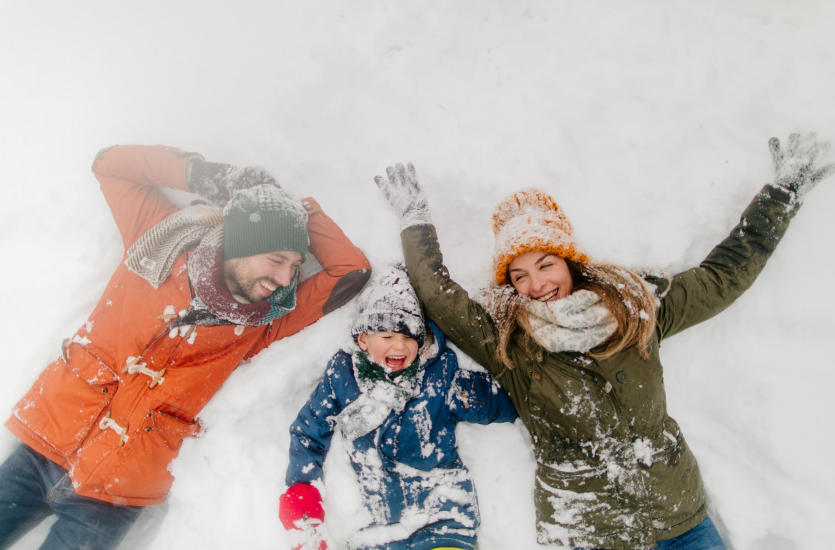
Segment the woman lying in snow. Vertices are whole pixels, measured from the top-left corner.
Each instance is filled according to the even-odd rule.
[[[719,313],[753,283],[799,207],[802,195],[835,170],[835,164],[818,169],[814,161],[824,147],[811,136],[792,135],[785,150],[774,137],[769,143],[776,171],[775,182],[764,186],[744,212],[741,221],[699,266],[670,278],[642,277],[622,267],[591,262],[573,240],[572,228],[562,209],[546,194],[536,189],[518,192],[499,203],[493,214],[495,239],[494,274],[496,286],[486,293],[485,307],[470,299],[465,290],[450,279],[414,168],[399,166],[374,179],[402,219],[402,242],[410,278],[429,315],[456,345],[491,372],[510,396],[535,445],[537,468],[535,491],[538,542],[577,548],[725,549],[707,514],[706,498],[697,463],[676,422],[667,413],[659,346],[661,340]]]
[[[482,423],[513,421],[517,415],[507,395],[486,373],[459,369],[455,354],[445,346],[445,336],[431,323],[425,325],[417,297],[402,266],[396,266],[369,284],[360,297],[360,311],[351,328],[359,349],[352,352],[339,351],[329,362],[323,378],[291,427],[290,461],[286,475],[288,488],[280,500],[280,517],[296,549],[325,550],[326,543],[318,525],[324,520],[320,493],[312,483],[321,481],[323,464],[334,431],[340,432],[348,442],[350,460],[358,478],[364,504],[371,514],[372,523],[349,540],[349,548],[391,550],[474,549],[479,515],[473,483],[456,450],[455,425],[462,421]]]

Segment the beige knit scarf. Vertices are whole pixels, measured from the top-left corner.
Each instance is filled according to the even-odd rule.
[[[530,334],[539,345],[552,352],[570,351],[584,353],[607,341],[617,329],[619,324],[597,294],[589,290],[581,289],[564,298],[550,302],[544,302],[529,300],[525,305]]]
[[[220,208],[203,204],[199,204],[184,208],[160,221],[139,238],[128,250],[125,263],[130,270],[146,280],[156,289],[167,279],[176,260],[184,251],[193,248],[205,238],[212,240],[215,245],[222,246],[223,232],[223,216]]]

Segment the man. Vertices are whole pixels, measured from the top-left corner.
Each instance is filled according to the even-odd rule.
[[[61,356],[46,367],[24,398],[15,407],[6,425],[23,443],[0,468],[0,548],[9,545],[35,523],[53,512],[58,517],[45,542],[44,548],[114,548],[145,506],[162,503],[174,479],[167,469],[186,437],[196,436],[201,429],[195,417],[237,366],[274,341],[297,332],[349,300],[370,276],[370,263],[311,198],[294,201],[265,170],[207,162],[201,156],[162,146],[118,146],[100,152],[92,166],[126,246],[125,261],[116,269],[95,309],[77,333],[64,342]],[[210,202],[179,209],[162,194],[161,186],[197,193]],[[308,249],[323,269],[302,282],[297,269]]]

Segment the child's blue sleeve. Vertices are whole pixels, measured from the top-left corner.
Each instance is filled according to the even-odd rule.
[[[338,355],[329,362],[322,380],[314,390],[310,398],[301,409],[290,428],[289,463],[285,478],[288,487],[298,483],[307,483],[323,477],[322,467],[331,442],[333,428],[328,418],[340,413],[341,407],[334,385],[339,386],[341,381],[334,382],[338,377]]]
[[[451,414],[457,421],[463,421],[484,424],[495,422],[513,422],[517,417],[516,410],[507,394],[492,378],[489,373],[482,371],[474,371],[457,368],[453,376],[448,397],[448,401]]]

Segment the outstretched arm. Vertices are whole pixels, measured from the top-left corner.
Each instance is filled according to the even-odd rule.
[[[195,193],[219,207],[223,207],[234,191],[266,183],[276,185],[275,179],[261,167],[238,167],[221,163],[207,162],[197,153],[182,151],[170,146],[118,145],[100,150],[93,163],[92,169],[99,182],[120,232],[126,249],[140,236],[162,219],[179,209],[160,192],[160,186]]]
[[[820,181],[835,172],[835,165],[817,166],[818,156],[828,148],[826,144],[818,141],[814,135],[801,136],[792,133],[786,147],[781,146],[780,141],[773,137],[769,142],[775,169],[775,181],[764,186],[744,211],[738,224],[722,242],[716,246],[699,266],[675,276],[659,310],[658,319],[659,337],[667,337],[717,314],[723,310],[751,286],[787,229],[790,221],[798,209],[805,194]]]
[[[490,316],[483,307],[470,298],[467,292],[451,278],[444,264],[435,229],[430,220],[426,199],[418,183],[414,167],[410,164],[387,167],[387,177],[375,176],[375,182],[401,220],[401,236],[405,261],[410,280],[429,316],[449,338],[469,356],[494,374],[501,370],[495,355],[497,338],[497,331]]]
[[[183,152],[176,148],[158,145],[154,146],[126,145],[107,148],[100,151],[93,162],[92,171],[100,183],[102,191],[118,227],[126,250],[140,236],[161,219],[178,209],[164,196],[159,187],[167,187],[189,192],[186,173],[189,159],[197,154]]]
[[[336,358],[333,358],[326,369],[324,376],[298,414],[290,428],[289,462],[285,478],[287,486],[292,486],[298,483],[309,483],[322,479],[323,473],[322,467],[331,443],[333,429],[327,418],[337,415],[341,409],[332,384]]]
[[[455,373],[448,398],[451,410],[458,420],[482,424],[497,422],[511,422],[516,419],[517,413],[508,395],[492,378],[487,372],[475,371],[458,368]]]
[[[338,413],[338,404],[331,382],[334,361],[332,358],[323,378],[301,410],[290,428],[290,443],[289,462],[285,478],[287,489],[279,498],[279,517],[293,543],[292,548],[311,548],[323,550],[327,547],[320,527],[325,518],[322,497],[314,482],[321,482],[323,474],[322,467],[329,448],[333,431],[326,417]]]

